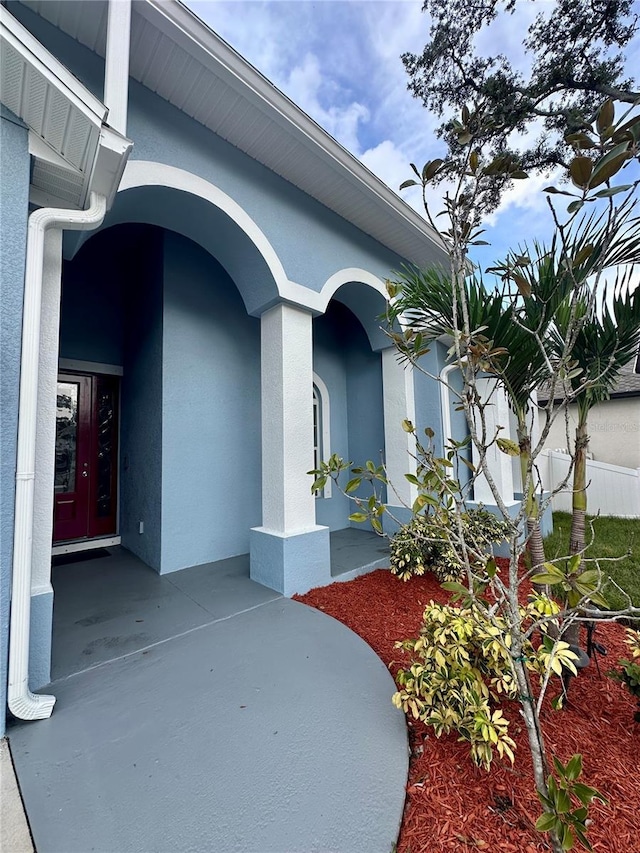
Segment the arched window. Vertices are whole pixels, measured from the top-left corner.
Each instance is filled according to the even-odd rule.
[[[329,395],[327,387],[320,377],[313,373],[313,415],[314,437],[314,468],[318,468],[321,461],[326,460],[331,455],[330,432],[330,412]],[[323,490],[317,491],[316,497],[331,498],[331,481],[329,480]]]

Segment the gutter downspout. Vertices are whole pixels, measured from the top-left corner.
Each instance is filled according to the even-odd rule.
[[[451,420],[450,405],[451,403],[448,384],[449,376],[459,366],[455,363],[444,366],[440,372],[440,392],[441,414],[443,434],[443,453],[448,439],[452,438],[451,431]]]
[[[8,698],[9,709],[17,718],[28,720],[49,718],[56,700],[54,696],[33,694],[28,687],[29,662],[34,486],[41,309],[45,235],[48,229],[60,227],[71,230],[92,230],[102,223],[108,205],[104,196],[91,191],[89,209],[79,211],[51,208],[40,208],[29,216],[25,277],[17,452],[13,567],[10,632]]]

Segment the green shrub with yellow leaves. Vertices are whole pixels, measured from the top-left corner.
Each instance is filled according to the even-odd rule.
[[[396,679],[399,689],[393,696],[394,705],[432,728],[437,737],[457,730],[461,740],[469,741],[473,762],[488,770],[495,752],[513,762],[515,745],[508,733],[509,723],[499,706],[502,698],[519,699],[508,627],[502,618],[494,615],[491,620],[471,601],[461,608],[450,604],[442,605],[431,601],[425,609],[419,638],[397,642],[395,646],[411,654],[410,666],[399,670]],[[564,642],[545,636],[538,650],[527,640],[522,651],[528,669],[538,673],[542,679],[549,670],[559,675],[565,667],[575,674],[575,655]],[[537,594],[522,611],[523,618],[539,620],[546,610],[551,614],[555,606]]]

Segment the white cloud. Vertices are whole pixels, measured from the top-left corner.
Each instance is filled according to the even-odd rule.
[[[319,123],[322,127],[349,150],[356,154],[359,152],[360,146],[358,135],[360,123],[369,120],[369,110],[357,101],[352,101],[342,106],[331,101],[339,101],[338,87],[328,84],[325,76],[323,75],[318,57],[309,52],[304,58],[302,64],[292,68],[283,88],[292,100]],[[331,105],[327,107],[322,106],[321,100],[328,101]],[[326,96],[324,92],[328,88],[335,90]]]

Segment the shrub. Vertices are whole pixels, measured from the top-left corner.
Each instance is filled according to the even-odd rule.
[[[632,656],[632,660],[625,658],[619,660],[619,665],[622,670],[614,670],[607,673],[613,678],[619,681],[625,685],[629,691],[637,700],[639,708],[634,715],[634,720],[640,723],[640,661],[636,662],[636,658],[640,658],[640,631],[631,629],[627,629],[627,636],[626,641],[631,650]]]
[[[464,572],[464,565],[454,544],[459,532],[444,528],[440,517],[437,522],[431,515],[417,515],[407,524],[400,528],[391,541],[390,548],[391,572],[404,581],[415,575],[421,575],[429,569],[442,582],[459,580]],[[486,553],[494,542],[504,541],[510,532],[510,525],[480,506],[460,515],[466,544],[472,543],[475,549],[470,554],[472,568],[484,568]]]
[[[519,692],[510,649],[511,639],[508,627],[502,618],[495,615],[490,619],[473,601],[461,607],[437,604],[431,601],[425,609],[419,638],[397,642],[395,646],[411,653],[412,657],[408,668],[400,669],[396,677],[399,689],[393,696],[394,705],[433,728],[437,737],[457,730],[461,740],[469,741],[474,762],[488,770],[495,751],[513,761],[515,744],[508,734],[509,723],[498,706],[501,698],[516,699]],[[569,650],[568,644],[545,635],[539,648],[535,649],[528,640],[523,644],[522,655],[529,670],[537,672],[542,680],[548,671],[561,675],[563,666],[575,673],[575,654]],[[524,619],[540,620],[540,597],[533,597],[522,613]]]

